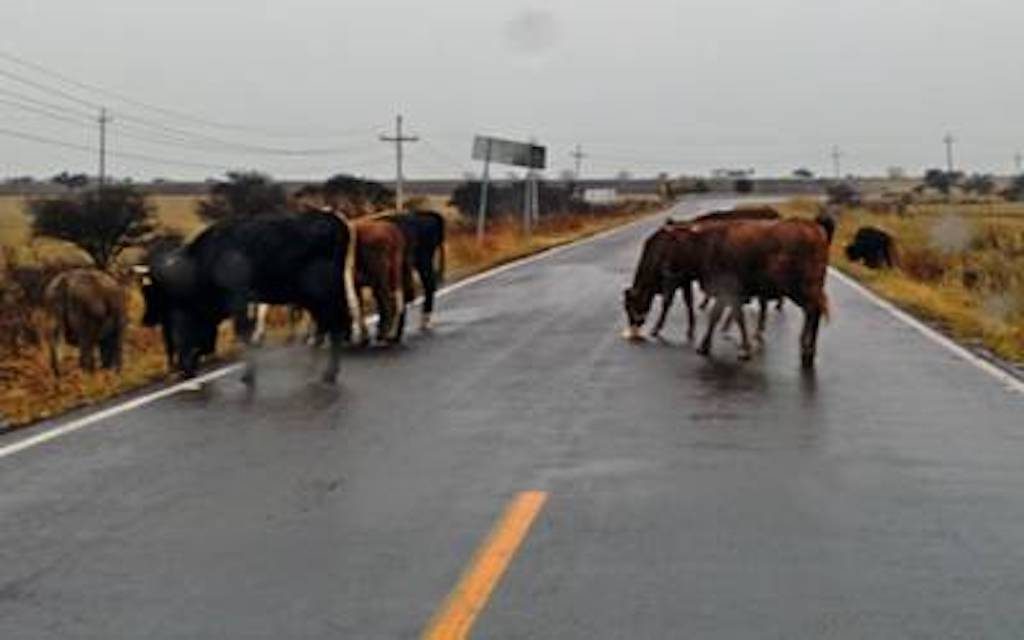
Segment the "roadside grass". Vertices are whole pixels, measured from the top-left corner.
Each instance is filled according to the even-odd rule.
[[[1024,363],[1024,205],[1017,203],[985,203],[981,204],[933,204],[910,207],[907,215],[879,214],[856,208],[842,211],[832,248],[831,263],[875,292],[968,345],[985,348],[998,357],[1017,364]],[[869,224],[890,233],[896,239],[898,268],[890,270],[873,270],[847,260],[844,250],[858,229]],[[784,215],[808,217],[817,214],[817,204],[814,200],[795,199],[778,206]]]
[[[62,376],[58,380],[50,370],[48,350],[42,337],[46,321],[45,314],[20,300],[21,307],[0,308],[8,316],[0,319],[0,330],[8,323],[20,323],[6,340],[0,335],[0,423],[12,427],[22,426],[125,393],[169,377],[159,329],[140,326],[143,304],[139,290],[127,282],[129,293],[129,320],[124,343],[124,366],[120,374],[105,372],[85,373],[77,365],[78,349],[65,348],[61,363]],[[473,226],[445,211],[450,223],[447,238],[447,281],[451,282],[522,257],[630,222],[655,209],[654,203],[627,203],[616,211],[598,215],[562,215],[545,217],[528,239],[521,234],[517,224],[499,220],[490,225],[482,243],[477,243]],[[3,228],[0,246],[15,247],[13,252],[19,262],[54,258],[63,263],[74,250],[64,243],[29,242],[31,235],[19,203],[0,202],[0,224],[17,215],[23,220]],[[164,224],[189,236],[201,229],[203,225],[193,213],[195,198],[191,196],[157,198],[158,215]],[[268,318],[270,343],[281,342],[288,336],[287,315],[283,308],[274,308]],[[216,360],[225,361],[238,354],[228,322],[221,327]],[[0,259],[0,285],[4,284],[6,266]]]

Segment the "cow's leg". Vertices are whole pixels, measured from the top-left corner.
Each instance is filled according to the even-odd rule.
[[[708,324],[704,337],[698,349],[698,353],[706,356],[710,355],[712,343],[713,335],[725,309],[726,305],[722,298],[716,298],[709,317]]]
[[[688,323],[687,334],[687,340],[692,342],[695,335],[695,329],[696,323],[693,300],[692,282],[686,282],[682,287],[684,302],[686,307]]]
[[[651,337],[658,337],[665,324],[669,310],[674,301],[676,286],[675,282],[668,282],[663,285],[663,290],[661,312],[655,325],[651,332]]]
[[[734,315],[740,333],[741,341],[739,352],[739,360],[749,360],[752,355],[752,348],[750,343],[745,314],[743,313],[741,304],[737,304],[734,308],[738,311]]]
[[[79,340],[78,344],[79,350],[79,359],[80,367],[87,372],[91,372],[95,370],[95,355],[98,345],[98,341],[91,327],[79,331]]]
[[[417,270],[423,290],[424,299],[421,312],[421,330],[430,330],[434,305],[435,294],[437,287],[437,277],[432,262],[432,258],[425,263],[421,263],[417,265]]]
[[[386,341],[389,337],[390,326],[394,315],[392,308],[394,300],[386,284],[386,278],[375,278],[371,288],[378,312],[378,322],[376,340],[379,342]]]
[[[764,334],[766,327],[766,321],[768,306],[768,300],[762,297],[758,299],[759,307],[758,320],[755,335],[755,341],[762,345],[764,341]]]
[[[704,311],[713,300],[713,297],[709,294],[705,292],[703,300],[699,306],[699,310]]]
[[[817,303],[811,302],[804,307],[805,319],[800,341],[801,347],[801,364],[804,369],[809,369],[813,368],[816,354],[816,345],[822,311],[820,307]]]

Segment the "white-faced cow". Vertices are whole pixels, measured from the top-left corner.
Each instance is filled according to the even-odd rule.
[[[237,333],[247,344],[254,326],[247,307],[252,303],[293,304],[308,311],[320,330],[329,335],[331,342],[330,360],[323,377],[326,382],[336,381],[343,342],[350,337],[354,294],[354,233],[346,220],[328,213],[271,214],[221,221],[211,226],[181,249],[156,257],[144,272],[143,293],[146,305],[144,323],[163,325],[170,359],[187,378],[196,374],[200,357],[213,351],[218,324],[231,317]],[[254,380],[255,370],[249,362],[243,379],[249,384]]]

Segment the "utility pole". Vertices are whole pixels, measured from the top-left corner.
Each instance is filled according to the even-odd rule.
[[[107,112],[106,108],[101,108],[98,120],[99,128],[99,157],[98,180],[99,186],[101,190],[105,182],[106,174],[106,126],[111,120]]]
[[[841,169],[840,162],[842,155],[840,148],[836,145],[833,145],[831,152],[831,156],[833,163],[834,174],[837,181],[841,179]]]
[[[577,182],[580,178],[582,160],[588,156],[582,152],[581,144],[576,144],[574,151],[569,154],[575,160],[575,168],[574,175]]]
[[[954,171],[953,146],[955,140],[951,133],[947,133],[943,140],[946,147],[947,166],[947,170],[950,175],[952,175]]]
[[[418,136],[403,136],[402,127],[403,120],[402,115],[396,115],[396,132],[394,136],[389,136],[382,134],[379,137],[381,141],[394,143],[396,150],[396,206],[399,211],[403,210],[404,202],[404,195],[403,184],[404,180],[403,171],[403,143],[408,142],[416,142],[419,140]]]
[[[1015,168],[1018,175],[1022,173],[1022,167],[1024,167],[1024,156],[1021,152],[1017,152],[1014,156]]]

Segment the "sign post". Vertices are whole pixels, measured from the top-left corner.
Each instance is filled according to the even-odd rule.
[[[546,148],[532,143],[525,143],[478,135],[474,138],[472,158],[484,162],[479,210],[477,224],[477,240],[482,243],[486,222],[488,195],[490,162],[525,167],[529,169],[524,186],[524,230],[528,235],[531,231],[532,221],[539,217],[536,169],[544,169],[546,165]]]

